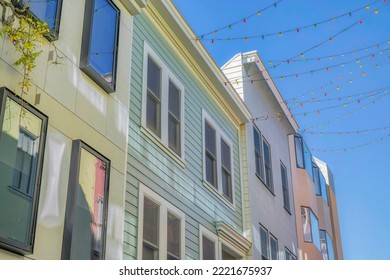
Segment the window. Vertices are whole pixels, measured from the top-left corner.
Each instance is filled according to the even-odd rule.
[[[314,162],[312,163],[313,167],[313,179],[315,187],[316,195],[321,196],[321,192],[320,179],[320,171],[316,164]]]
[[[268,232],[264,227],[260,226],[260,234],[261,246],[261,250],[262,260],[268,260],[269,258],[268,239],[269,241]]]
[[[284,206],[287,211],[290,212],[290,204],[289,193],[287,175],[287,170],[283,163],[281,161],[281,179],[282,183],[283,199]]]
[[[71,168],[69,178],[68,194],[67,199],[65,220],[64,235],[62,251],[62,259],[85,260],[99,260],[104,259],[105,253],[106,225],[108,206],[108,189],[110,161],[102,155],[80,140],[75,140],[72,145]]]
[[[271,260],[277,260],[278,258],[278,242],[276,238],[271,234],[270,235],[270,254]]]
[[[320,237],[321,251],[323,255],[323,259],[326,260],[334,260],[333,243],[332,239],[328,233],[324,230],[320,230]]]
[[[143,238],[139,238],[138,245],[139,250],[138,253],[139,258],[145,260],[177,260],[184,259],[185,241],[184,237],[185,231],[185,217],[183,213],[156,194],[148,188],[143,185],[140,185],[140,203],[139,207],[140,211],[139,218],[139,236]]]
[[[264,171],[263,164],[261,140],[261,134],[259,130],[258,130],[256,126],[255,125],[253,131],[254,135],[254,139],[255,153],[255,163],[256,173],[258,176],[264,180]]]
[[[0,89],[0,206],[0,246],[7,249],[20,253],[32,253],[33,249],[39,189],[41,179],[43,155],[47,128],[47,117],[31,106],[14,95],[4,87]]]
[[[204,178],[208,185],[209,185],[220,193],[231,203],[233,203],[233,183],[232,156],[233,158],[232,149],[232,143],[223,135],[221,131],[209,117],[204,112]]]
[[[272,163],[270,145],[261,134],[257,127],[255,125],[253,131],[254,135],[255,161],[256,174],[264,183],[267,188],[273,193],[274,191],[273,187],[272,168]]]
[[[285,260],[297,260],[297,258],[289,249],[285,248]]]
[[[206,179],[208,183],[209,183],[216,188],[218,188],[217,181],[217,169],[216,140],[216,132],[214,128],[206,121],[205,124],[205,133],[204,131],[205,139],[205,151],[206,173]]]
[[[218,248],[218,242],[219,244],[218,236],[214,233],[207,229],[201,225],[199,225],[199,235],[200,241],[199,245],[200,249],[200,259],[203,260],[215,260],[220,259],[220,255],[217,248]]]
[[[323,198],[327,205],[328,204],[328,200],[326,182],[325,178],[323,175],[319,167],[313,162],[313,179],[315,186],[316,191],[316,195],[324,197]]]
[[[13,5],[20,8],[25,7],[23,6],[28,5],[31,12],[34,17],[43,22],[46,22],[51,32],[50,39],[54,39],[58,37],[59,29],[60,18],[61,12],[62,0],[48,0],[44,1],[40,0],[12,0]]]
[[[107,92],[110,93],[115,91],[117,55],[118,47],[119,21],[120,13],[119,9],[115,6],[111,0],[87,0],[85,6],[83,37],[81,50],[80,69],[84,72],[102,88]]]
[[[184,119],[184,88],[171,72],[151,49],[145,41],[144,44],[144,87],[143,110],[142,120],[143,124],[152,135],[154,139],[157,139],[178,157],[184,160],[184,127],[183,123]]]
[[[298,168],[305,168],[307,171],[310,177],[313,178],[312,157],[312,156],[309,149],[304,141],[301,136],[296,136],[294,137],[295,141],[296,162]]]
[[[275,191],[273,189],[272,168],[271,157],[271,152],[270,147],[267,141],[263,138],[263,151],[264,157],[265,177],[265,182],[266,186],[270,189],[271,192]]]
[[[304,241],[307,242],[314,243],[317,247],[319,249],[321,248],[320,244],[319,227],[318,219],[317,218],[309,207],[301,207],[302,221],[303,227]]]

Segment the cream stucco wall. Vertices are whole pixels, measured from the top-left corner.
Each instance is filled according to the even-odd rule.
[[[126,166],[128,127],[128,116],[130,85],[130,72],[132,29],[132,16],[121,3],[126,1],[113,0],[121,11],[119,34],[119,45],[116,92],[110,94],[106,93],[79,69],[85,1],[63,1],[59,38],[54,44],[56,49],[45,41],[32,77],[33,85],[25,99],[48,117],[48,126],[38,210],[34,250],[32,255],[20,256],[0,248],[0,259],[61,259],[61,254],[70,164],[72,141],[80,139],[111,160],[109,187],[109,199],[106,250],[106,259],[122,259]],[[0,39],[0,87],[6,87],[18,95],[20,94],[19,82],[22,80],[21,69],[13,64],[16,59],[15,52],[8,39]]]

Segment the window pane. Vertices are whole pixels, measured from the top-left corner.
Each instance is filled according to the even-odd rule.
[[[320,243],[322,255],[324,260],[328,260],[328,252],[326,238],[326,231],[322,230],[320,230]]]
[[[261,226],[260,228],[260,232],[261,246],[261,251],[263,261],[268,259],[268,232],[264,229]]]
[[[322,173],[320,171],[320,180],[321,190],[321,194],[326,203],[327,205],[328,203],[328,199],[327,190],[326,181]]]
[[[232,203],[232,191],[231,164],[231,152],[230,147],[225,141],[221,139],[221,148],[222,168],[222,188],[224,196],[229,199]]]
[[[216,131],[207,123],[209,122],[205,122],[205,153],[206,175],[206,180],[215,187],[217,187],[216,163]]]
[[[214,242],[207,238],[208,237],[203,236],[202,238],[203,252],[203,260],[214,260],[216,259],[215,254],[215,242]]]
[[[303,227],[304,241],[307,242],[312,242],[311,228],[310,217],[310,209],[305,207],[303,207],[301,208],[302,220]]]
[[[261,135],[259,131],[254,127],[253,134],[254,132],[254,140],[255,156],[256,174],[260,176],[263,180],[264,178],[263,172],[264,174],[263,167],[262,157],[261,144]]]
[[[216,154],[216,132],[206,121],[205,123],[205,138],[206,150],[210,152],[215,158]]]
[[[157,99],[161,99],[161,70],[159,66],[149,57],[148,56],[147,81],[147,87],[149,91],[153,94],[154,94]]]
[[[312,234],[313,242],[317,247],[320,251],[321,249],[320,241],[319,230],[319,225],[318,220],[312,211],[310,211],[310,219],[312,227]]]
[[[180,251],[181,231],[180,226],[181,222],[180,219],[170,213],[168,213],[167,220],[167,236],[168,242],[167,246],[168,254],[168,259],[180,259]]]
[[[143,232],[143,239],[149,243],[150,243],[158,247],[158,242],[159,222],[159,206],[147,198],[145,198],[144,201],[144,211]]]
[[[333,241],[329,234],[326,231],[326,239],[328,254],[328,258],[329,260],[333,260],[335,259],[334,254],[333,245]]]
[[[269,145],[266,141],[263,141],[263,153],[264,157],[265,173],[265,182],[267,186],[268,187],[273,191],[272,172],[271,157],[271,153]]]
[[[176,154],[181,155],[181,149],[180,128],[180,124],[176,119],[176,118],[171,115],[170,114],[168,121],[168,138],[169,148],[173,150]]]
[[[273,260],[277,260],[278,258],[278,247],[276,238],[275,238],[271,236],[270,237],[270,243],[271,259]]]
[[[169,112],[173,114],[179,121],[180,119],[180,91],[170,80],[169,83]]]
[[[76,188],[76,201],[72,236],[71,259],[103,259],[102,252],[104,238],[104,234],[105,230],[104,226],[106,181],[107,171],[107,164],[85,149],[81,147],[78,185]]]
[[[27,109],[22,107],[10,97],[6,97],[4,107],[4,118],[0,124],[2,128],[0,136],[0,235],[1,242],[10,243],[15,246],[24,250],[31,250],[31,236],[33,223],[34,211],[33,207],[35,202],[34,194],[36,189],[36,178],[38,175],[38,160],[39,150],[43,121]],[[0,93],[0,103],[2,99],[2,95]]]
[[[311,152],[306,144],[307,143],[303,143],[304,153],[303,152],[304,156],[305,168],[307,171],[310,177],[313,178],[312,158]]]
[[[296,159],[296,163],[298,168],[302,168],[306,167],[304,165],[303,148],[303,139],[300,137],[295,137],[295,143]]]
[[[288,189],[287,176],[287,171],[284,165],[282,163],[281,166],[281,175],[282,183],[283,197],[284,207],[289,210],[290,210],[289,193]]]
[[[57,12],[58,0],[30,0],[28,2],[30,9],[34,14],[36,16],[42,21],[46,22],[51,30],[54,31],[55,27],[58,26],[59,22],[59,18],[57,18]],[[27,0],[23,0],[23,2],[27,2]]]
[[[206,164],[206,178],[207,182],[208,182],[215,187],[217,187],[217,183],[216,168],[216,162],[214,158],[207,152],[206,151],[206,156],[205,160]]]
[[[181,155],[180,132],[180,124],[181,120],[180,113],[180,92],[174,84],[169,80],[169,103],[168,138],[168,143],[170,148],[176,153],[180,156]]]
[[[320,197],[321,193],[320,179],[319,177],[320,173],[319,169],[315,163],[313,163],[313,179],[315,187],[316,195],[319,195]]]
[[[161,105],[159,101],[148,91],[147,98],[147,105],[146,120],[148,128],[149,128],[160,137],[160,131]]]
[[[159,256],[158,255],[158,250],[152,247],[147,244],[144,243],[142,249],[142,259],[145,260],[157,260]]]
[[[113,85],[113,80],[116,55],[116,36],[118,32],[118,22],[119,12],[114,7],[111,1],[105,0],[95,0],[93,10],[92,30],[89,54],[89,65],[109,84]]]

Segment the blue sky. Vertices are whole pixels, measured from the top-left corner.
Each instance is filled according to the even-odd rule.
[[[387,177],[390,169],[390,0],[342,0],[314,1],[292,0],[173,0],[179,10],[197,35],[212,33],[204,36],[202,42],[220,67],[236,54],[254,50],[258,51],[284,98],[290,101],[289,106],[298,121],[301,132],[312,151],[313,155],[328,163],[334,174],[344,254],[344,259],[390,259],[390,184]],[[271,6],[258,16],[257,12],[262,9]]]

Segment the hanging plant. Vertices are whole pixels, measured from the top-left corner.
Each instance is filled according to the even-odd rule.
[[[50,35],[50,30],[46,22],[43,22],[34,17],[29,8],[28,2],[26,2],[19,0],[0,0],[0,5],[2,8],[2,12],[1,19],[3,26],[0,30],[0,37],[7,36],[18,54],[18,58],[13,64],[22,68],[23,79],[20,83],[20,86],[22,95],[30,90],[32,84],[31,81],[31,74],[36,65],[36,61],[42,51],[41,47],[44,41],[44,38]]]

